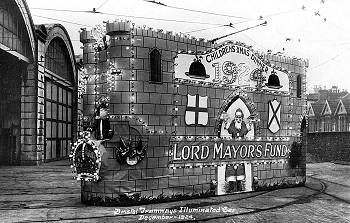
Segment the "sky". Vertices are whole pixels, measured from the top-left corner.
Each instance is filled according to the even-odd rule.
[[[148,27],[181,33],[186,33],[197,38],[204,38],[209,40],[251,27],[267,21],[267,26],[259,26],[230,36],[219,41],[231,40],[243,42],[252,46],[254,50],[265,52],[271,50],[274,54],[279,52],[286,56],[309,59],[309,67],[307,71],[307,84],[308,92],[312,92],[313,86],[318,85],[329,88],[334,85],[350,91],[350,74],[347,66],[350,62],[350,1],[346,0],[202,0],[155,0],[165,5],[156,4],[143,0],[62,0],[58,1],[40,0],[27,0],[34,24],[59,23],[65,26],[73,43],[75,54],[82,54],[81,44],[79,40],[79,34],[80,28],[91,29],[97,25],[101,25],[104,21],[129,20],[137,26]],[[94,8],[101,13],[91,13]],[[233,27],[226,26],[232,22]],[[43,9],[55,9],[55,11]]]

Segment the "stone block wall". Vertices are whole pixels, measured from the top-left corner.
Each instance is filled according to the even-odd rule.
[[[318,162],[341,161],[350,161],[350,132],[326,132],[322,133],[307,133],[307,152],[312,155],[315,160],[313,160]]]
[[[71,85],[72,89],[72,128],[64,132],[72,132],[75,139],[78,128],[77,123],[77,114],[78,110],[77,101],[77,90],[76,83],[77,79],[75,69],[75,60],[72,59],[73,53],[69,38],[64,27],[58,24],[53,25],[40,25],[36,27],[36,33],[37,37],[34,44],[36,48],[34,62],[31,64],[24,64],[25,68],[20,74],[19,80],[21,85],[20,87],[21,91],[20,94],[21,98],[20,105],[20,152],[19,164],[28,165],[40,164],[51,159],[53,157],[47,157],[52,152],[47,152],[52,149],[46,149],[46,157],[45,155],[45,145],[50,145],[45,142],[45,131],[52,129],[46,123],[45,113],[50,114],[52,110],[46,111],[45,98],[45,78],[51,78],[56,75],[55,80],[60,80],[63,86]],[[45,60],[48,59],[46,53],[48,46],[52,41],[56,37],[61,39],[65,44],[68,55],[72,66],[72,75],[70,84],[68,79],[63,81],[64,77],[60,79],[60,73],[55,74],[50,70],[51,68],[45,67]],[[55,110],[54,113],[59,114],[58,117],[66,117],[62,110]],[[63,153],[64,158],[68,157],[66,150],[68,149],[66,145]],[[60,127],[56,127],[58,132]],[[62,95],[59,99],[63,100]],[[57,63],[56,66],[62,66]]]
[[[168,34],[160,33],[152,30],[134,29],[129,33],[125,33],[128,29],[123,26],[116,32],[112,22],[109,32],[110,38],[110,47],[95,54],[93,46],[95,42],[88,31],[81,34],[84,45],[84,66],[90,75],[87,86],[87,92],[84,96],[84,115],[91,116],[94,112],[95,102],[102,95],[110,95],[110,107],[111,123],[117,136],[129,134],[117,130],[117,126],[127,123],[146,137],[148,142],[147,157],[136,166],[120,165],[115,159],[114,147],[118,145],[119,137],[114,137],[107,145],[109,153],[114,155],[109,157],[109,166],[115,177],[111,179],[106,179],[104,183],[108,185],[113,185],[118,182],[120,193],[140,192],[142,196],[151,196],[156,197],[160,194],[170,195],[180,193],[184,194],[197,193],[209,190],[209,182],[215,178],[215,167],[209,167],[194,169],[168,169],[168,153],[170,136],[176,127],[171,119],[174,112],[174,94],[176,87],[173,82],[174,60],[178,50],[202,50],[212,47],[210,43],[202,41],[201,42]],[[162,84],[150,82],[150,64],[149,55],[152,49],[156,49],[160,51],[162,59]],[[114,63],[116,68],[121,71],[120,75],[116,76],[115,83],[111,92],[107,92],[107,77],[102,74],[108,67],[110,62]],[[84,190],[94,193],[101,190],[101,184],[85,183]],[[104,194],[113,189],[107,187]]]
[[[37,148],[36,144],[37,140],[36,133],[37,135],[37,111],[38,107],[37,102],[37,74],[35,70],[36,68],[34,65],[30,64],[27,69],[27,73],[24,77],[22,82],[21,91],[21,156],[20,160],[22,165],[30,165],[37,164]]]
[[[261,132],[263,136],[272,137],[284,136],[291,137],[290,141],[301,141],[301,125],[303,118],[306,118],[306,109],[307,105],[306,96],[306,69],[308,66],[308,62],[296,58],[292,58],[267,54],[260,54],[266,59],[270,61],[272,65],[288,70],[290,89],[290,95],[287,96],[277,97],[277,100],[282,102],[281,113],[281,123],[282,129],[276,134],[272,134],[267,128],[267,123],[264,121]],[[273,161],[272,163],[261,163],[258,165],[254,165],[254,176],[259,179],[259,186],[271,186],[285,183],[290,185],[293,184],[305,182],[306,164],[306,153],[307,145],[303,142],[302,150],[302,154],[299,165],[293,168],[290,165],[286,159],[284,162]],[[262,120],[267,120],[268,113],[267,112],[267,104],[263,95],[254,95],[255,103],[258,103],[258,109],[261,108],[259,112]],[[299,74],[301,78],[302,88],[301,98],[297,97],[297,77]],[[277,96],[272,95],[268,95],[267,101],[272,100]],[[259,102],[255,101],[262,101],[259,108]]]

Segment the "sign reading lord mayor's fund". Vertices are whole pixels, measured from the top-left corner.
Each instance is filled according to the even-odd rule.
[[[250,160],[250,161],[266,159],[279,159],[288,158],[290,150],[290,144],[286,141],[242,141],[221,140],[217,141],[175,141],[171,142],[170,164],[195,164],[193,165],[202,164],[214,164],[229,163],[237,161],[245,161]]]

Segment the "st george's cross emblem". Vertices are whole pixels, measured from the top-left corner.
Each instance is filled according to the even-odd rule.
[[[268,129],[273,133],[275,133],[279,131],[280,129],[280,119],[281,103],[274,99],[273,101],[269,101],[268,104]]]
[[[185,117],[185,121],[186,125],[199,125],[206,126],[208,122],[208,108],[207,103],[208,97],[206,96],[202,97],[197,94],[193,96],[188,94],[187,99],[187,103]]]

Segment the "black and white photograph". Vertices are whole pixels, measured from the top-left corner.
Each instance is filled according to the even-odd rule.
[[[85,222],[191,222],[195,223],[326,222],[350,223],[350,76],[347,65],[350,61],[350,2],[345,0],[237,0],[233,1],[223,0],[74,0],[0,0],[0,222]]]

